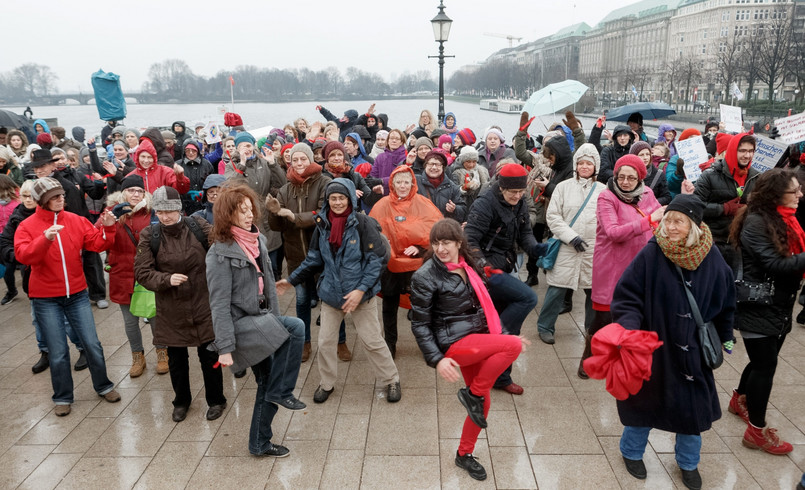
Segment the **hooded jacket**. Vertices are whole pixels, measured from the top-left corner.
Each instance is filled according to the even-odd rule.
[[[572,177],[574,172],[573,155],[569,145],[566,139],[559,137],[555,137],[546,142],[545,146],[549,147],[555,155],[555,161],[551,167],[552,173],[549,182],[542,193],[545,198],[550,198],[559,183]]]
[[[173,169],[157,163],[157,153],[150,141],[147,139],[141,139],[141,142],[134,157],[136,164],[136,168],[132,173],[143,178],[146,192],[153,194],[156,189],[163,186],[169,186],[173,187],[181,194],[186,194],[190,188],[190,182],[187,176],[183,174],[179,179]],[[143,168],[139,162],[139,155],[143,153],[149,153],[154,159],[154,163],[147,169]]]
[[[82,251],[103,252],[112,244],[108,239],[115,231],[114,227],[95,228],[87,219],[71,212],[65,211],[55,213],[38,206],[33,215],[21,222],[14,236],[14,258],[20,263],[31,266],[31,275],[29,285],[29,298],[43,298],[68,297],[86,290],[87,286],[83,270]],[[45,231],[55,224],[65,226],[52,241],[45,237]]]
[[[677,138],[677,132],[672,124],[664,123],[659,126],[658,131],[658,136],[654,143],[665,143],[669,148],[670,153],[669,157],[675,156],[677,154],[675,145]],[[670,142],[667,141],[665,137],[665,132],[672,131],[674,134],[674,139]]]
[[[506,147],[502,141],[499,147],[495,152],[488,152],[485,142],[480,142],[477,147],[479,155],[478,164],[483,166],[488,170],[490,177],[494,177],[496,174],[496,170],[498,162],[503,159],[510,158],[517,162],[517,159],[513,148]]]
[[[191,137],[187,132],[186,125],[184,121],[176,121],[171,125],[170,130],[173,131],[176,136],[176,143],[174,147],[175,159],[179,159],[183,157],[183,153],[184,145],[185,141]],[[177,134],[174,130],[174,126],[178,125],[181,127],[181,131]]]
[[[360,135],[354,132],[349,132],[346,136],[354,140],[357,144],[359,151],[357,155],[353,157],[350,157],[353,167],[358,165],[362,163],[369,163],[371,164],[375,161],[370,157],[369,157],[363,144]]]
[[[598,176],[598,181],[606,184],[613,175],[615,164],[619,158],[629,153],[631,146],[634,141],[634,136],[630,127],[626,125],[620,124],[615,127],[613,133],[612,144],[603,148],[601,152],[601,169]],[[629,134],[629,142],[624,146],[620,145],[617,140],[618,135],[626,133]]]
[[[392,181],[397,174],[404,173],[409,173],[412,179],[412,186],[408,195],[401,199],[391,185],[389,195],[381,199],[372,209],[370,216],[376,219],[380,224],[384,235],[389,239],[390,247],[389,271],[395,273],[410,272],[415,270],[422,265],[421,253],[413,257],[406,256],[403,251],[410,246],[417,246],[422,252],[430,247],[429,237],[432,226],[438,221],[442,219],[442,214],[431,201],[418,193],[417,181],[412,170],[407,165],[401,165],[392,172],[390,177]]]
[[[334,115],[328,110],[322,106],[320,112],[325,118],[328,121],[335,122],[340,131],[339,140],[342,142],[351,129],[356,123],[358,117],[358,113],[355,109],[350,109],[344,112],[344,116],[348,119],[344,121]]]
[[[451,138],[451,143],[454,142],[456,135],[460,129],[457,123],[457,118],[453,112],[447,112],[444,116],[443,120],[441,121],[440,128],[448,134]],[[446,120],[448,116],[452,116],[454,120],[453,127],[448,129],[446,125]]]
[[[36,132],[36,126],[37,124],[41,125],[45,133],[51,134],[51,131],[44,119],[36,119],[32,125],[34,132]]]
[[[155,128],[147,128],[142,134],[139,141],[142,142],[143,138],[148,139],[151,143],[158,157],[154,160],[161,165],[172,168],[176,159],[181,158],[181,156],[175,159],[171,152],[167,148],[165,141],[160,131]]]
[[[184,175],[189,179],[190,185],[190,189],[187,194],[182,196],[183,208],[186,215],[190,215],[203,208],[201,191],[206,177],[216,172],[211,163],[202,156],[201,150],[192,139],[187,139],[184,146],[194,145],[198,151],[196,158],[191,160],[186,156],[177,162],[184,170]]]

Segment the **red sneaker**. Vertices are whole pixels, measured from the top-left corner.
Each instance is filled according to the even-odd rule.
[[[752,449],[760,449],[770,454],[777,455],[784,455],[792,452],[793,447],[790,443],[780,440],[776,433],[776,429],[770,428],[768,426],[761,428],[756,427],[750,423],[745,432],[742,443],[746,447]]]
[[[746,395],[740,395],[734,390],[728,406],[728,411],[739,416],[748,424],[749,422],[748,412],[746,404]]]

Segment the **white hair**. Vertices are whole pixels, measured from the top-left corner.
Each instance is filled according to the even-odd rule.
[[[663,237],[667,238],[668,236],[667,232],[665,228],[665,223],[667,218],[671,212],[676,213],[684,217],[689,221],[690,229],[685,243],[685,247],[690,248],[694,247],[699,244],[703,232],[699,226],[686,215],[677,211],[668,211],[663,216],[659,224],[658,233]]]

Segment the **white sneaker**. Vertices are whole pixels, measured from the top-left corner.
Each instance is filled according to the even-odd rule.
[[[109,304],[107,300],[103,299],[96,302],[96,304],[97,308],[101,309],[105,309],[109,307]]]

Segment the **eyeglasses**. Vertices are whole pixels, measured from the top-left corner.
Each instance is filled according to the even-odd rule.
[[[442,167],[442,163],[438,162],[429,162],[425,164],[425,167]]]
[[[131,194],[138,195],[138,194],[141,195],[145,193],[145,191],[141,189],[131,188],[127,188],[126,191]]]
[[[639,180],[638,177],[621,175],[617,177],[617,181],[620,182],[624,182],[635,183]]]

